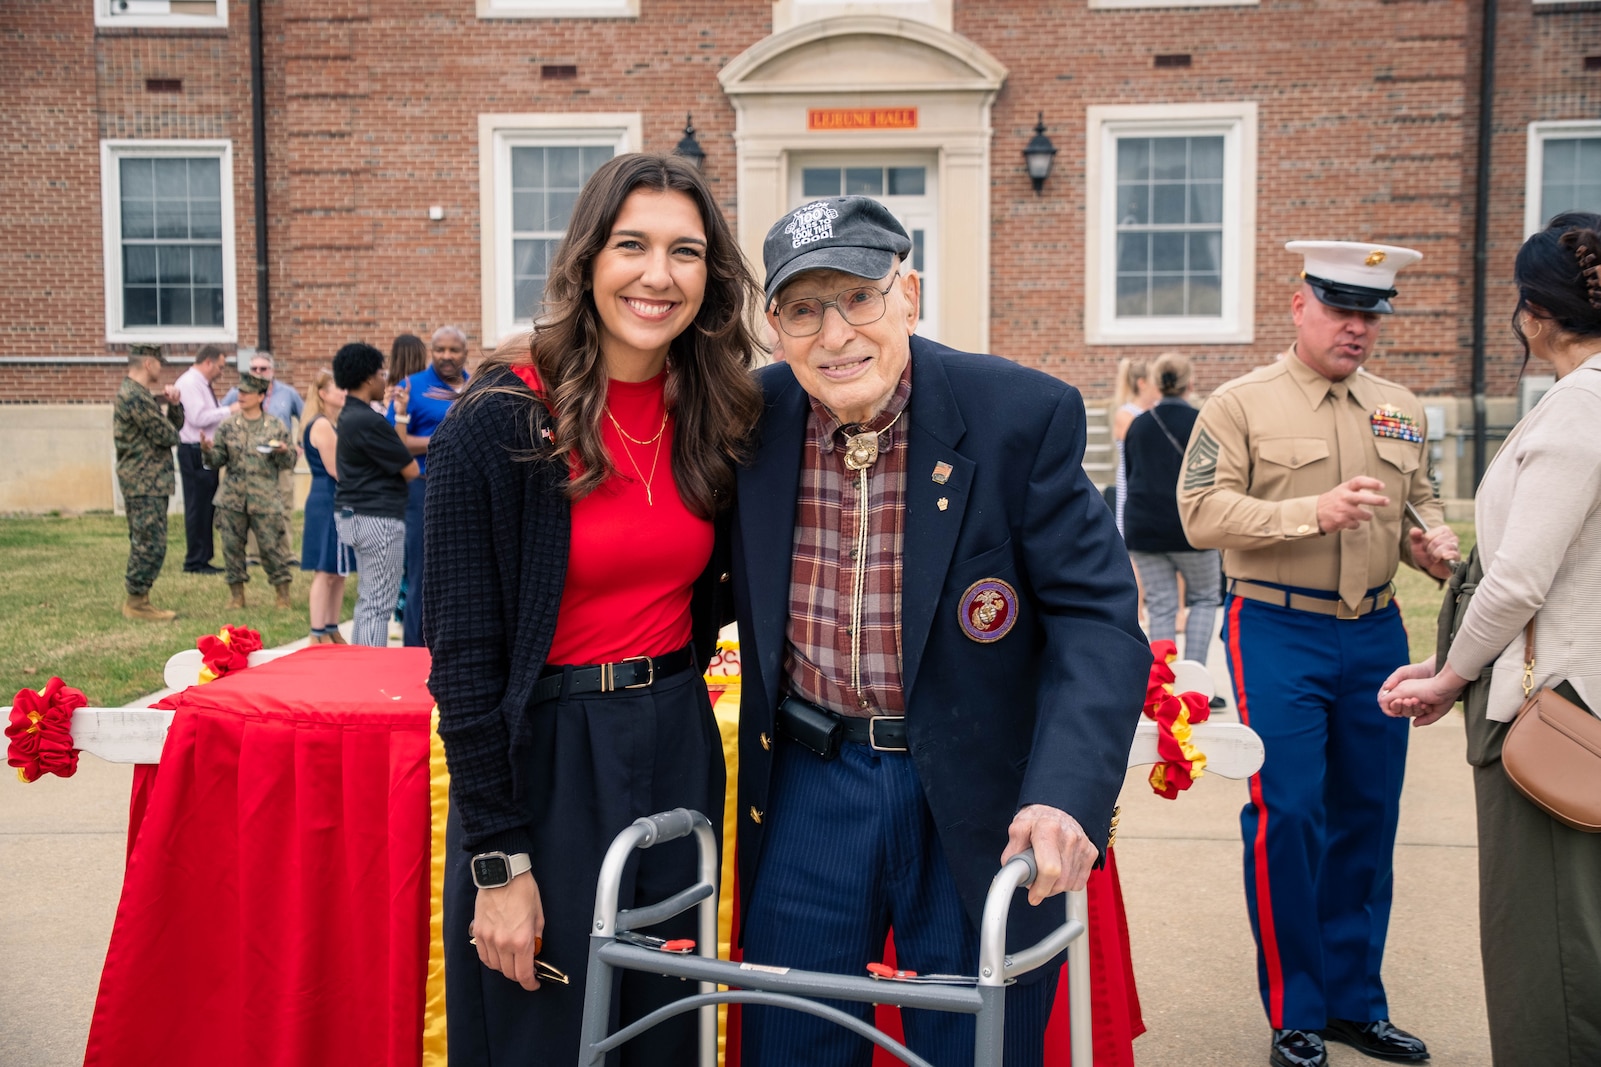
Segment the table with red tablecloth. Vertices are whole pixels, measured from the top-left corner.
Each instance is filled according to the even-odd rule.
[[[84,1060],[95,1067],[131,1065],[281,1067],[356,1063],[397,1067],[443,1064],[445,1045],[438,907],[448,776],[433,725],[427,650],[315,646],[174,694],[159,704],[175,712],[160,765],[136,768],[125,879]],[[1097,1067],[1132,1067],[1131,1040],[1142,1032],[1114,863],[1091,880],[1089,903]],[[723,676],[711,687],[729,766],[730,797],[736,778],[738,679]],[[1048,1036],[1048,1065],[1067,1064],[1065,980]],[[732,907],[724,905],[723,937],[726,951]]]
[[[87,1047],[86,1064],[234,1065],[419,1064],[430,907],[430,713],[427,650],[318,646],[178,692],[161,703],[175,712],[159,767],[138,768],[126,874]]]

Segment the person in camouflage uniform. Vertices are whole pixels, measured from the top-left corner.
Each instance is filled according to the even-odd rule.
[[[126,600],[121,611],[127,619],[150,621],[171,621],[177,613],[152,607],[148,595],[163,566],[166,550],[168,504],[176,486],[172,450],[179,443],[179,432],[184,422],[184,412],[175,387],[160,385],[161,369],[165,361],[160,345],[134,345],[130,350],[128,372],[114,400],[113,423],[117,474],[129,526],[130,553],[125,578]]]
[[[289,590],[292,577],[288,562],[290,551],[283,522],[283,499],[279,489],[279,471],[292,469],[296,458],[289,431],[279,419],[264,412],[261,401],[269,386],[267,380],[247,373],[242,375],[239,385],[240,411],[219,424],[214,438],[203,438],[203,456],[210,467],[227,472],[215,498],[215,511],[231,598],[229,607],[244,608],[244,586],[248,582],[246,544],[248,534],[254,531],[264,569],[277,594],[276,607],[290,607]]]

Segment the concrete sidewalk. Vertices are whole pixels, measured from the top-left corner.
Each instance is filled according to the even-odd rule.
[[[1247,786],[1211,775],[1171,803],[1152,794],[1142,770],[1135,770],[1124,788],[1117,852],[1147,1033],[1134,1044],[1139,1067],[1235,1067],[1267,1063],[1268,1030],[1257,994],[1253,945],[1244,907],[1239,817]],[[7,774],[0,785],[0,986],[0,1063],[56,1067],[80,1064],[121,884],[131,769],[85,757],[75,778],[23,784]],[[1428,1040],[1436,1067],[1474,1067],[1490,1064],[1477,941],[1476,852],[1473,800],[1460,714],[1413,733],[1396,858],[1396,893],[1385,975],[1394,1020]],[[1341,1045],[1331,1045],[1331,1063],[1343,1067],[1374,1062]],[[1224,694],[1221,647],[1214,643],[1211,664]]]
[[[1116,849],[1146,1033],[1134,1045],[1138,1067],[1234,1067],[1267,1063],[1270,1033],[1258,992],[1254,945],[1245,908],[1240,813],[1247,800],[1247,783],[1208,776],[1171,802],[1152,793],[1144,767],[1130,770],[1120,801],[1122,810]],[[1395,896],[1383,976],[1394,1022],[1428,1042],[1434,1067],[1479,1067],[1491,1064],[1477,932],[1477,850],[1474,799],[1460,711],[1430,727],[1412,730],[1395,857]],[[1209,661],[1218,690],[1232,701],[1213,716],[1237,721],[1220,642],[1214,640]],[[1342,1044],[1329,1043],[1330,1063],[1338,1067],[1379,1063]]]

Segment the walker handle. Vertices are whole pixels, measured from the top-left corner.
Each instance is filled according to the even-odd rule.
[[[694,832],[697,813],[681,807],[670,811],[640,818],[633,824],[642,831],[643,837],[636,846],[641,849],[689,836]]]

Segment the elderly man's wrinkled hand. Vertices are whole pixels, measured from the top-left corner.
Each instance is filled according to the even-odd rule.
[[[1029,891],[1030,905],[1037,905],[1049,897],[1065,891],[1083,890],[1099,853],[1075,818],[1060,809],[1041,804],[1031,804],[1019,810],[1009,829],[1009,843],[1001,858],[1002,865],[1025,850],[1034,849],[1037,876]]]

